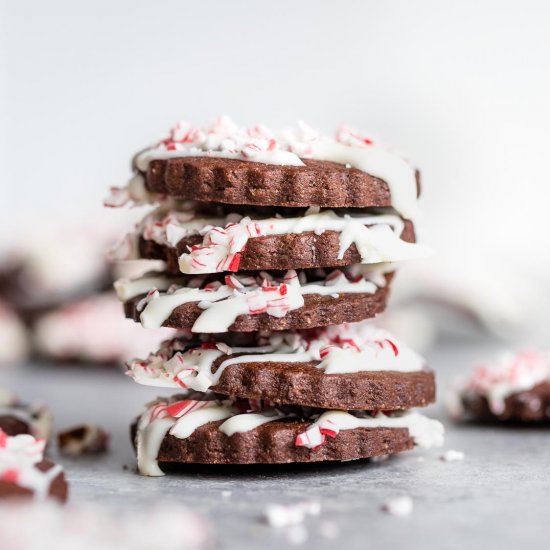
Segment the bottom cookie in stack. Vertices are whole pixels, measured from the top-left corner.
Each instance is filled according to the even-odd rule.
[[[157,463],[255,464],[331,461],[344,461],[398,453],[417,445],[427,447],[442,445],[443,425],[409,409],[425,406],[435,400],[435,385],[433,373],[425,367],[423,359],[386,333],[365,322],[313,330],[277,333],[237,334],[215,341],[208,337],[184,337],[163,343],[160,350],[144,360],[133,360],[128,365],[128,374],[138,382],[147,385],[184,389],[188,393],[152,402],[132,426],[132,436],[137,451],[139,472],[145,475],[163,475]]]
[[[164,475],[158,463],[241,464],[273,464],[328,461],[346,461],[394,454],[411,449],[415,444],[424,447],[440,446],[443,441],[443,426],[438,422],[413,411],[391,411],[387,412],[310,409],[244,400],[214,398],[190,399],[186,396],[174,396],[168,399],[159,399],[151,403],[132,427],[132,435],[136,449],[140,473],[151,476]]]

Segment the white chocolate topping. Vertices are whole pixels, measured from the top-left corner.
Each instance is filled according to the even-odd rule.
[[[201,426],[207,423],[227,419],[217,428],[228,437],[255,429],[266,423],[290,417],[302,416],[301,408],[295,408],[294,412],[284,412],[270,407],[255,411],[250,402],[250,409],[245,412],[239,409],[239,402],[228,400],[222,401],[185,399],[175,396],[169,399],[160,399],[150,404],[139,420],[137,433],[138,469],[142,475],[155,476],[164,475],[158,464],[157,459],[162,442],[167,433],[180,439],[188,438]],[[296,446],[303,446],[314,449],[326,444],[326,437],[336,437],[339,431],[360,428],[406,428],[416,445],[427,448],[441,446],[443,442],[444,427],[439,421],[430,419],[414,411],[405,411],[392,416],[381,413],[371,417],[366,413],[353,413],[329,410],[321,414],[306,431],[298,435],[295,442]]]
[[[337,374],[376,371],[415,372],[424,368],[424,360],[412,350],[397,341],[388,333],[364,322],[331,327],[318,331],[315,337],[289,333],[273,333],[266,345],[246,348],[229,348],[224,344],[207,344],[191,346],[180,340],[167,341],[157,353],[152,354],[145,360],[136,359],[129,362],[127,374],[140,384],[162,387],[188,388],[204,392],[217,383],[228,366],[250,362],[307,363],[312,361],[327,374]],[[224,356],[228,357],[220,363],[216,371],[212,372],[213,364]]]
[[[146,276],[136,279],[120,279],[114,282],[114,287],[118,297],[121,302],[125,302],[133,298],[142,294],[147,294],[151,289],[155,289],[159,291],[164,291],[169,289],[171,285],[177,283],[177,279],[171,279],[161,275],[156,276]]]
[[[407,428],[416,445],[420,447],[429,448],[442,446],[444,441],[444,428],[441,422],[426,417],[414,411],[408,411],[389,416],[381,412],[374,416],[359,416],[343,411],[326,411],[305,431],[297,437],[296,445],[314,449],[325,443],[327,437],[336,437],[340,430],[360,428]]]
[[[219,426],[219,430],[227,436],[230,437],[236,433],[243,433],[254,429],[266,423],[285,418],[287,415],[274,409],[268,410],[261,412],[250,412],[237,415],[231,417]]]
[[[138,304],[142,325],[146,328],[160,328],[176,308],[190,302],[197,303],[204,311],[196,321],[192,328],[193,333],[217,333],[227,331],[239,315],[253,315],[265,313],[275,317],[283,317],[290,311],[301,308],[304,304],[304,295],[313,294],[338,298],[340,294],[358,293],[373,294],[379,288],[373,282],[367,279],[369,273],[350,280],[347,275],[357,270],[346,271],[336,270],[322,281],[300,284],[302,274],[298,275],[295,270],[289,270],[282,279],[275,279],[265,272],[256,277],[225,276],[226,284],[212,282],[197,288],[205,280],[198,277],[182,287],[178,287],[177,280],[161,277],[148,277],[132,281],[120,280],[114,284],[120,299],[124,301],[147,292],[147,297]],[[168,293],[157,292],[168,289]]]
[[[137,451],[138,469],[142,475],[153,476],[160,476],[164,475],[158,465],[157,458],[160,447],[165,436],[169,433],[181,439],[187,438],[199,427],[210,422],[222,420],[234,415],[236,411],[228,401],[224,403],[206,399],[195,400],[191,399],[179,400],[175,397],[168,400],[160,399],[150,404],[147,410],[139,419],[137,431]]]
[[[63,469],[57,465],[44,472],[36,467],[43,460],[45,441],[26,434],[22,434],[14,436],[9,436],[0,429],[0,479],[17,485],[32,491],[34,499],[43,500],[48,497],[52,482]]]
[[[322,135],[300,122],[296,129],[289,129],[276,134],[260,124],[250,128],[240,128],[227,117],[219,117],[211,126],[204,128],[194,128],[187,122],[180,122],[171,131],[169,137],[140,153],[134,159],[136,173],[125,189],[112,188],[110,198],[105,202],[109,206],[122,206],[131,200],[140,205],[155,198],[146,190],[141,173],[146,171],[151,160],[202,156],[242,160],[267,164],[294,166],[304,166],[303,158],[330,161],[366,172],[385,181],[389,187],[394,208],[406,218],[412,219],[416,216],[417,192],[415,169],[400,155],[347,127],[339,128],[334,139]]]

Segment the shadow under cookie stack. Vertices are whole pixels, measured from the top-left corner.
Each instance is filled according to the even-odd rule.
[[[435,378],[420,356],[368,320],[384,310],[396,262],[422,257],[428,250],[415,242],[414,220],[418,190],[418,173],[407,161],[349,128],[338,129],[335,140],[321,135],[304,125],[275,134],[262,125],[241,129],[224,116],[207,129],[179,123],[164,140],[134,157],[134,176],[125,188],[113,188],[107,206],[156,204],[156,208],[146,216],[112,253],[115,260],[144,259],[164,260],[165,272],[149,274],[137,280],[119,280],[115,285],[126,314],[147,328],[173,327],[181,333],[144,359],[129,360],[127,374],[140,384],[174,389],[175,395],[150,402],[131,428],[140,474],[158,477],[169,464],[264,464],[350,460],[395,454],[417,445],[428,447],[442,444],[443,425],[412,410],[435,401]]]

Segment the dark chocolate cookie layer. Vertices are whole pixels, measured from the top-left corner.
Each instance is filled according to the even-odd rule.
[[[295,446],[296,436],[304,432],[311,424],[307,422],[293,421],[273,421],[246,432],[233,434],[230,438],[217,429],[223,421],[208,423],[196,429],[190,437],[181,440],[169,434],[163,440],[158,456],[158,463],[240,464],[278,464],[298,462],[341,461],[352,460],[399,453],[413,448],[413,441],[407,428],[359,428],[340,431],[335,438],[327,438],[326,444],[316,449]],[[131,431],[135,442],[135,423]]]
[[[426,370],[405,373],[396,371],[369,371],[356,373],[328,374],[315,366],[316,362],[302,363],[281,362],[277,363],[250,363],[231,364],[223,372],[218,383],[211,388],[214,392],[226,395],[252,399],[259,398],[267,399],[275,403],[327,409],[348,410],[402,410],[425,406],[435,401],[435,378],[432,371]]]
[[[349,247],[341,260],[337,259],[340,246],[340,233],[333,231],[326,231],[319,235],[312,232],[296,233],[258,237],[249,239],[241,256],[238,270],[282,270],[348,266],[354,264],[361,263],[361,257],[354,243]],[[180,274],[178,259],[182,253],[187,253],[190,247],[202,244],[203,236],[195,235],[180,240],[176,247],[160,245],[153,241],[140,238],[139,243],[139,253],[142,258],[163,260],[167,262],[167,271],[171,274]],[[415,242],[415,234],[413,224],[405,220],[405,226],[400,238],[408,242]]]
[[[29,489],[8,481],[0,480],[0,500],[7,498],[32,498],[34,494],[32,490]],[[52,481],[50,487],[48,497],[57,500],[62,503],[66,502],[68,494],[68,486],[63,472],[60,472]],[[36,468],[44,472],[48,471],[56,465],[52,462],[45,459],[36,465]]]
[[[171,196],[178,199],[238,204],[266,205],[299,207],[303,206],[338,207],[386,207],[392,205],[390,191],[386,182],[365,172],[329,161],[303,159],[305,166],[284,166],[229,159],[206,157],[187,157],[151,161],[146,176],[146,186],[150,191]],[[418,194],[420,190],[418,170],[416,175]]]
[[[550,380],[537,385],[531,389],[513,394],[506,398],[504,410],[500,413],[496,413],[492,411],[486,398],[480,394],[469,391],[465,392],[461,397],[462,404],[466,418],[483,421],[492,421],[496,420],[500,421],[521,422],[529,423],[538,422],[546,423],[550,422]]]
[[[31,434],[31,428],[29,424],[16,416],[10,415],[9,413],[5,413],[0,415],[0,430],[4,431],[7,435],[12,436],[23,434]]]
[[[389,283],[384,287],[379,289],[373,294],[340,294],[337,298],[315,294],[304,295],[304,307],[288,312],[284,317],[278,318],[264,313],[256,315],[240,315],[228,329],[233,332],[274,331],[297,329],[304,329],[358,321],[373,317],[384,310],[389,290]],[[196,302],[190,302],[177,307],[163,324],[165,328],[190,329],[203,311]],[[137,304],[145,296],[141,295],[129,301],[124,304],[124,310],[127,317],[139,322],[140,313],[137,309]]]

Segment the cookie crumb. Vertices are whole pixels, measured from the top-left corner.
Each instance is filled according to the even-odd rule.
[[[445,462],[460,461],[464,460],[465,456],[465,453],[461,451],[453,450],[455,449],[451,449],[449,450],[448,450],[440,456],[440,460],[444,461]]]
[[[383,510],[389,514],[398,517],[407,517],[412,513],[413,509],[413,501],[411,497],[407,495],[400,496],[390,499],[384,503]]]
[[[58,448],[62,454],[77,457],[84,454],[97,454],[106,452],[108,450],[109,436],[102,428],[92,424],[84,424],[61,431],[57,435]]]
[[[340,528],[336,523],[328,521],[329,522],[324,522],[320,525],[319,530],[319,534],[324,538],[331,539],[335,539],[339,536],[340,532]]]
[[[301,524],[307,515],[316,516],[320,514],[321,510],[321,506],[319,502],[315,501],[309,501],[291,505],[286,505],[272,504],[268,505],[264,511],[264,516],[270,526],[278,528]]]
[[[389,459],[390,454],[385,454],[383,455],[375,456],[370,459],[371,462],[375,463],[379,463],[384,462]]]
[[[305,543],[309,538],[307,529],[301,524],[292,525],[287,528],[285,532],[285,537],[290,544],[295,545],[301,545]]]

